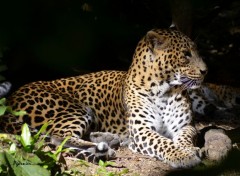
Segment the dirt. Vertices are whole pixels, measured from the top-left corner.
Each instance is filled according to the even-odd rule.
[[[240,150],[236,149],[234,152],[229,154],[228,158],[221,163],[215,163],[208,161],[206,158],[201,165],[191,169],[175,169],[164,163],[154,158],[131,152],[128,148],[120,148],[117,152],[117,158],[110,161],[114,162],[114,166],[110,166],[106,167],[106,172],[101,174],[99,171],[101,167],[97,165],[91,163],[87,163],[87,166],[81,162],[74,160],[71,158],[66,159],[68,167],[69,168],[79,172],[74,173],[77,175],[91,176],[99,174],[99,175],[104,176],[112,172],[116,175],[112,175],[114,176],[120,175],[121,172],[127,169],[127,173],[121,175],[130,176],[177,176],[184,175],[184,176],[188,175],[192,176],[199,175],[203,175],[236,176],[240,175],[239,165],[240,167]],[[233,161],[233,164],[232,164],[228,161]]]
[[[171,167],[163,162],[151,157],[131,152],[128,148],[124,148],[120,147],[116,152],[117,154],[115,159],[110,161],[114,164],[106,167],[102,167],[96,164],[89,163],[85,161],[80,161],[73,157],[64,157],[59,161],[63,163],[61,169],[71,173],[72,175],[89,176],[120,176],[124,175],[129,176],[178,176],[182,175],[187,176],[203,175],[226,176],[240,176],[240,126],[240,118],[239,120],[240,115],[239,111],[233,113],[228,111],[229,112],[220,112],[216,113],[216,117],[209,119],[208,117],[200,119],[196,118],[196,127],[199,132],[198,142],[197,146],[202,147],[207,144],[205,140],[209,140],[208,151],[217,149],[219,155],[221,159],[220,161],[210,161],[207,156],[200,165],[194,168],[188,169],[175,169]],[[229,137],[231,140],[232,149],[230,152],[226,152],[226,156],[222,156],[223,152],[220,151],[225,151],[226,142],[225,137]],[[212,137],[204,138],[209,130],[219,128],[224,129],[224,133],[220,130],[213,130]],[[220,139],[219,133],[228,135]],[[219,143],[216,145],[224,144],[221,146],[216,146],[215,142]],[[222,146],[223,150],[220,150]]]
[[[125,169],[129,170],[123,175],[130,176],[155,176],[160,175],[158,176],[166,175],[166,173],[172,169],[170,166],[154,158],[131,152],[128,148],[121,148],[116,151],[117,153],[116,159],[110,161],[114,162],[114,166],[110,166],[106,168],[108,172],[119,173]],[[79,161],[74,161],[70,158],[68,158],[67,161],[67,165],[71,168],[78,168],[83,173],[87,176],[91,176],[97,173],[100,167],[94,164],[89,163],[88,162],[89,166],[85,166],[84,164],[77,162]]]
[[[81,175],[90,176],[99,174],[99,175],[104,176],[112,172],[116,175],[119,174],[125,170],[128,170],[127,173],[121,175],[132,176],[166,176],[193,175],[198,175],[235,176],[240,176],[240,140],[239,133],[240,135],[239,121],[240,121],[238,112],[234,118],[228,119],[225,117],[222,122],[219,119],[219,113],[217,114],[218,118],[216,123],[211,118],[211,123],[207,120],[201,119],[202,122],[196,121],[196,127],[199,131],[198,146],[203,148],[206,143],[204,139],[205,135],[209,130],[219,128],[224,130],[226,134],[231,140],[232,150],[224,156],[220,149],[217,154],[220,155],[221,160],[215,161],[207,159],[212,157],[206,155],[202,163],[198,166],[194,168],[188,169],[175,169],[164,163],[154,158],[132,152],[126,148],[120,148],[115,152],[117,152],[116,159],[111,161],[114,162],[114,166],[110,166],[106,167],[105,173],[100,174],[101,166],[89,163],[86,165],[82,163],[71,158],[66,158],[68,168],[78,170],[78,174]],[[211,134],[214,138],[214,136],[220,137],[218,136],[219,130]],[[225,146],[213,146],[217,149]],[[220,139],[210,138],[212,141]],[[215,145],[214,142],[210,142],[211,144]],[[222,112],[221,116],[225,116]],[[226,115],[229,117],[229,114]]]
[[[211,162],[207,159],[203,160],[203,164],[192,169],[175,169],[164,163],[154,158],[139,154],[131,152],[128,148],[120,148],[116,151],[117,153],[116,158],[110,162],[113,162],[113,166],[102,167],[96,164],[89,163],[85,161],[80,161],[73,157],[65,157],[59,161],[64,163],[62,169],[69,172],[70,170],[72,175],[87,176],[120,176],[124,175],[129,176],[178,176],[182,175],[187,176],[201,175],[232,176],[240,176],[240,146],[233,140],[233,147],[233,151],[229,153],[227,157],[222,162],[218,163]],[[236,135],[239,138],[240,129],[235,129],[231,132],[227,132],[228,136],[233,136],[232,134]],[[199,132],[205,133],[203,129]],[[201,127],[203,125],[198,125]],[[206,130],[209,131],[209,129]]]

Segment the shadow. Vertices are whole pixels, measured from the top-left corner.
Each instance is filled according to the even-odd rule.
[[[230,151],[228,157],[224,159],[221,163],[210,167],[203,164],[194,168],[190,169],[186,169],[176,170],[172,171],[165,175],[170,176],[193,176],[212,175],[210,176],[222,175],[222,173],[227,173],[223,175],[225,176],[229,175],[240,175],[240,150],[236,149],[232,149],[234,150]]]

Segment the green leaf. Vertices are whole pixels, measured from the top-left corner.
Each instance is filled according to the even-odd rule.
[[[11,154],[5,153],[7,159],[11,167],[11,168],[16,176],[50,176],[50,172],[45,169],[44,168],[40,166],[30,162],[27,160],[18,160],[15,156],[14,158]]]
[[[7,111],[16,116],[20,116],[28,114],[27,113],[26,111],[21,111],[23,110],[19,111],[13,111],[11,107],[10,106],[6,106],[5,104],[6,102],[6,98],[2,98],[1,100],[0,98],[0,116],[4,114],[5,114],[6,110]]]
[[[44,153],[55,161],[57,161],[57,158],[55,154],[50,152],[48,152]]]
[[[0,101],[0,105],[5,105],[6,99],[7,98],[1,98]]]
[[[49,122],[45,123],[44,122],[44,126],[43,124],[42,126],[36,135],[33,136],[33,137],[36,142],[39,138],[40,134],[44,133],[46,131],[47,127],[49,124]]]
[[[4,115],[7,109],[7,107],[5,106],[0,106],[0,116]]]
[[[24,153],[24,159],[29,161],[33,164],[42,164],[42,162],[40,158],[35,154],[31,153]]]
[[[85,167],[90,167],[89,163],[87,161],[83,160],[80,159],[79,161],[80,165],[87,166]]]
[[[14,143],[12,143],[9,150],[10,153],[15,153],[16,151],[16,144]]]
[[[105,167],[110,166],[114,166],[115,164],[115,163],[110,161],[106,161],[104,164]]]
[[[108,161],[105,162],[101,160],[99,160],[99,164],[98,162],[99,166],[104,167],[110,166],[114,166],[116,164],[114,162]]]
[[[68,140],[72,137],[69,136],[67,137],[66,137],[58,147],[55,153],[56,156],[63,151],[63,147],[64,145],[67,141]]]
[[[12,114],[16,116],[22,116],[27,114],[27,112],[22,110],[18,111],[11,111]]]
[[[26,151],[30,152],[32,147],[32,139],[30,131],[28,126],[25,122],[22,127],[22,131],[20,139],[21,143],[23,146],[25,150]]]
[[[104,162],[101,160],[99,160],[99,164],[98,162],[99,166],[104,167]]]
[[[7,163],[5,157],[5,153],[4,152],[0,152],[0,165],[7,165]]]
[[[126,168],[122,170],[119,174],[120,175],[127,174],[129,171],[130,170]]]
[[[63,151],[63,147],[66,142],[70,137],[69,135],[68,138],[67,136],[61,144],[60,144],[55,152],[56,153],[46,153],[47,155],[53,159],[55,160],[53,161],[57,161],[57,158],[58,154],[64,151],[68,150],[69,149],[64,149]]]
[[[6,159],[5,154],[4,152],[0,152],[0,175],[10,175],[9,170],[8,163]]]

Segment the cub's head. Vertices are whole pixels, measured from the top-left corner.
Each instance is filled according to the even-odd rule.
[[[136,49],[132,66],[133,67],[142,69],[142,73],[138,72],[140,74],[147,76],[149,81],[165,81],[171,85],[180,85],[184,88],[189,88],[191,89],[198,88],[202,82],[207,72],[207,68],[201,57],[199,56],[195,45],[193,41],[189,38],[180,32],[172,29],[153,29],[147,33],[145,37],[140,41]]]

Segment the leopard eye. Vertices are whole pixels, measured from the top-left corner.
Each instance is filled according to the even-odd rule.
[[[184,55],[186,58],[190,58],[192,55],[190,51],[183,51]]]

